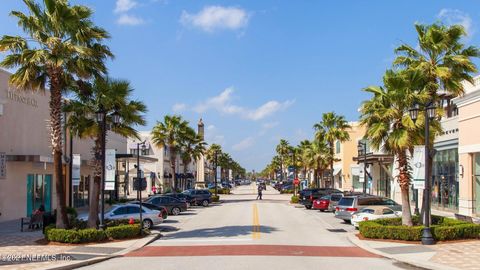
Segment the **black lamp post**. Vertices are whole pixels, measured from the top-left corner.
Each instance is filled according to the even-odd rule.
[[[120,123],[120,115],[116,111],[108,115],[109,112],[102,107],[95,113],[95,117],[96,121],[100,124],[101,130],[101,137],[102,135],[101,144],[101,153],[102,151],[101,158],[102,169],[101,184],[101,209],[100,226],[99,224],[100,229],[104,230],[106,226],[104,222],[105,206],[105,191],[104,193],[105,185],[105,160],[106,144],[107,122],[107,116],[109,116],[114,125]]]
[[[367,166],[366,155],[367,151],[366,146],[367,146],[366,142],[359,141],[357,147],[358,153],[358,157],[360,161],[360,156],[363,156],[364,170],[363,169],[364,175],[363,190],[363,194],[366,195],[367,191],[367,180],[368,182],[367,175]]]
[[[140,159],[140,145],[142,145],[142,150],[145,150],[146,148],[145,144],[146,140],[145,141],[138,143],[137,144],[137,196],[139,200],[139,213],[140,223],[142,227],[141,234],[142,236],[143,234],[143,228],[142,201],[142,199],[143,179],[141,178]]]
[[[431,101],[424,106],[425,130],[425,190],[424,195],[427,197],[423,200],[425,204],[424,208],[423,223],[425,227],[422,231],[422,235],[421,240],[423,245],[434,245],[434,239],[432,234],[430,225],[431,217],[431,188],[430,161],[432,157],[433,153],[430,153],[430,121],[434,119],[436,115],[436,108],[434,103]],[[420,110],[418,104],[415,104],[415,106],[409,110],[409,114],[412,120],[415,121],[418,119],[418,114]],[[416,204],[418,204],[418,190],[417,193],[417,200]]]

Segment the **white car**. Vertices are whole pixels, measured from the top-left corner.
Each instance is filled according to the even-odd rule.
[[[121,205],[115,205],[110,209],[106,212],[104,218],[112,220],[117,219],[128,219],[132,218],[137,220],[140,219],[140,205],[134,204],[123,204]],[[142,211],[143,227],[150,230],[154,226],[163,223],[162,213],[157,210],[152,210],[146,207],[142,207]],[[77,217],[81,220],[88,220],[88,215],[84,215]]]
[[[401,212],[395,211],[387,207],[383,206],[371,206],[364,208],[359,211],[354,213],[352,216],[351,220],[351,224],[357,229],[358,229],[359,223],[362,221],[374,220],[378,219],[389,218],[395,218],[401,216]]]

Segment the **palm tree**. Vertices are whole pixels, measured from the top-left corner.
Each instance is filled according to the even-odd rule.
[[[428,93],[429,97],[424,106],[431,102],[436,104],[440,99],[439,89],[447,93],[452,97],[456,97],[464,93],[462,81],[467,81],[473,84],[472,74],[478,71],[471,58],[480,56],[480,52],[478,48],[474,46],[466,46],[462,42],[462,38],[467,35],[463,26],[459,25],[446,26],[441,24],[436,23],[431,25],[415,24],[417,35],[418,46],[411,46],[407,44],[403,44],[395,50],[398,55],[394,62],[395,66],[417,71],[425,78],[424,84],[420,89]],[[432,157],[428,155],[428,160],[430,171],[426,175],[432,175]],[[428,202],[422,203],[422,213],[424,207]],[[430,147],[433,147],[433,140],[430,140]],[[422,197],[426,199],[427,195]]]
[[[10,77],[10,84],[22,89],[45,90],[47,84],[50,91],[50,125],[54,170],[57,206],[57,228],[66,228],[68,224],[62,167],[62,93],[79,79],[88,79],[95,75],[100,75],[106,73],[105,59],[113,56],[108,48],[100,43],[110,36],[106,31],[94,25],[91,19],[93,13],[90,8],[78,5],[70,5],[68,0],[44,0],[42,6],[33,0],[22,0],[28,9],[29,15],[14,10],[10,14],[18,19],[18,24],[29,37],[13,36],[4,35],[0,40],[0,52],[11,52],[0,63],[1,67],[16,69],[15,73]]]
[[[320,139],[324,140],[327,144],[332,158],[330,159],[331,181],[331,186],[334,182],[333,168],[334,158],[334,144],[336,141],[343,142],[350,140],[350,137],[348,131],[351,127],[345,119],[344,116],[338,115],[333,112],[329,112],[322,115],[322,121],[314,125],[316,132],[315,136],[317,140]]]
[[[211,144],[209,148],[206,151],[206,158],[208,162],[212,165],[215,164],[215,157],[221,154],[222,150],[222,148],[220,145],[216,144]],[[215,176],[215,174],[216,172],[212,170],[210,170],[211,178],[212,180]]]
[[[122,118],[120,123],[115,124],[111,116],[106,117],[107,126],[111,126],[111,131],[124,137],[134,137],[139,138],[138,133],[134,126],[139,125],[145,125],[144,113],[147,111],[146,107],[142,102],[131,99],[133,91],[128,81],[108,78],[97,78],[89,90],[77,95],[75,99],[71,100],[65,105],[64,110],[70,115],[68,119],[67,124],[72,133],[81,138],[88,138],[93,139],[94,143],[93,149],[94,157],[94,173],[92,193],[89,197],[89,215],[88,226],[91,228],[96,228],[98,221],[99,197],[101,187],[102,167],[102,124],[88,116],[93,115],[101,108],[106,112],[115,112]]]
[[[325,170],[329,167],[330,161],[333,157],[330,153],[330,151],[326,143],[323,139],[316,138],[306,150],[305,153],[307,159],[310,166],[314,171],[316,186],[319,187],[321,186],[321,181],[323,177]]]
[[[289,142],[287,140],[281,139],[279,143],[276,147],[276,151],[279,158],[280,158],[281,180],[282,181],[284,180],[284,176],[286,164],[288,159],[290,155],[291,150]]]
[[[182,142],[181,151],[181,158],[184,165],[184,174],[188,173],[187,172],[187,168],[193,160],[197,160],[203,155],[206,150],[206,144],[203,140],[202,137],[197,134],[194,129],[188,127],[185,133],[185,137]],[[185,189],[185,183],[182,184],[182,189]]]
[[[163,122],[157,122],[156,126],[152,129],[152,142],[159,148],[163,147],[167,147],[169,152],[171,168],[173,175],[173,179],[172,188],[175,193],[177,186],[176,181],[176,162],[177,156],[180,152],[182,144],[186,136],[187,129],[189,129],[188,122],[184,120],[181,116],[173,115],[175,116],[165,115]]]
[[[409,191],[411,180],[411,176],[409,170],[408,155],[408,151],[413,152],[413,146],[424,140],[422,131],[423,127],[415,125],[408,114],[408,110],[413,104],[416,101],[428,99],[428,95],[419,95],[417,91],[417,87],[422,87],[423,79],[417,72],[401,71],[396,72],[389,70],[384,77],[384,87],[374,86],[367,87],[365,91],[374,95],[370,100],[364,102],[361,107],[361,124],[366,127],[366,136],[369,140],[371,146],[375,149],[382,149],[386,152],[395,156],[397,160],[399,173],[397,180],[401,189],[402,203],[402,224],[409,226],[413,226],[410,206]],[[439,127],[438,120],[432,123],[432,129],[438,131]]]
[[[297,148],[298,150],[298,159],[299,157],[298,163],[302,169],[304,177],[307,178],[307,173],[309,169],[311,169],[311,161],[308,155],[308,151],[311,147],[312,143],[308,140],[304,140],[302,141],[301,141]]]

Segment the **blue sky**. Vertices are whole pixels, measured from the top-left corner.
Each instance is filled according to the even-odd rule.
[[[108,43],[116,57],[108,64],[110,76],[130,80],[136,91],[134,95],[148,105],[148,126],[140,129],[148,130],[166,114],[180,113],[195,126],[200,116],[205,120],[208,143],[219,143],[248,170],[260,170],[270,161],[279,138],[284,138],[295,144],[304,139],[311,139],[313,132],[312,125],[319,121],[323,112],[334,111],[352,121],[358,120],[358,104],[369,97],[360,90],[369,85],[380,83],[382,75],[394,58],[394,48],[404,42],[415,45],[414,22],[430,23],[441,20],[447,23],[462,23],[470,33],[465,42],[475,45],[479,44],[480,1],[314,1],[307,0],[289,1],[255,1],[110,0],[71,0],[72,3],[88,5],[95,10],[95,22],[109,31],[112,36]],[[25,10],[21,0],[2,0],[0,7],[0,34],[20,34],[13,18],[7,16],[11,9]]]

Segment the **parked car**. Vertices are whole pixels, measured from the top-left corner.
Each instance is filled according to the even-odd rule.
[[[331,199],[331,195],[325,195],[327,196],[322,196],[322,197],[313,201],[313,203],[312,208],[323,212],[329,209],[329,204]]]
[[[184,201],[182,201],[173,197],[161,195],[162,196],[154,196],[149,198],[144,202],[149,203],[158,206],[163,206],[167,209],[169,213],[175,216],[187,210],[187,203]]]
[[[335,212],[336,207],[341,198],[344,196],[342,193],[332,193],[330,199],[329,205],[328,207],[328,211],[333,212]]]
[[[203,189],[191,189],[183,191],[183,195],[184,194],[191,196],[195,201],[196,206],[197,205],[201,205],[205,207],[206,207],[211,203],[212,199],[212,195],[209,190]]]
[[[215,189],[215,183],[210,183],[207,185],[207,189]],[[219,184],[217,184],[217,188],[220,189],[222,189],[222,186]]]
[[[366,207],[373,206],[383,206],[388,207],[395,211],[401,211],[402,206],[391,199],[377,196],[367,195],[362,195],[358,196],[345,196],[341,198],[336,207],[335,213],[335,217],[343,220],[346,222],[350,222],[352,214],[356,212],[361,210]]]
[[[286,184],[284,184],[280,187],[279,191],[284,192],[290,191],[294,191],[294,185],[290,183]]]
[[[378,219],[389,218],[393,218],[401,216],[401,211],[395,211],[388,207],[382,206],[370,206],[364,208],[357,212],[352,215],[351,222],[353,226],[357,229],[358,229],[359,223],[362,221],[374,220]]]
[[[168,218],[168,212],[167,208],[163,206],[159,206],[144,202],[142,203],[142,207],[146,207],[152,210],[157,210],[161,212],[162,213],[162,217],[164,220]],[[132,201],[131,204],[135,204],[139,205],[139,201]]]
[[[122,219],[140,219],[140,206],[137,204],[123,204],[119,205],[115,205],[106,212],[104,216],[105,219],[115,220]],[[149,229],[153,228],[153,226],[163,223],[162,213],[160,211],[151,209],[146,207],[147,208],[142,208],[142,214],[143,224],[142,224],[144,228]],[[78,219],[86,221],[88,218],[88,214],[84,215],[78,217]]]
[[[299,203],[303,205],[308,209],[311,209],[313,205],[313,201],[323,196],[332,194],[333,193],[341,193],[341,191],[337,189],[329,188],[310,188],[300,191],[299,196]]]
[[[181,193],[167,193],[162,195],[173,197],[178,199],[182,201],[186,201],[187,202],[187,206],[196,204],[195,203],[195,199],[191,196],[187,194]]]

